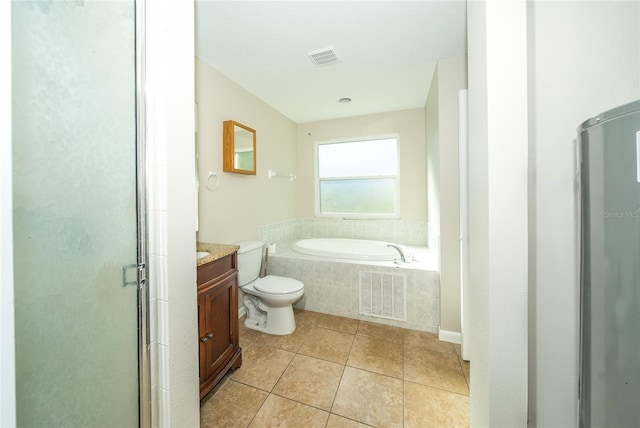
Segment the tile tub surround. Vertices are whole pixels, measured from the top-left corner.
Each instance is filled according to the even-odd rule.
[[[459,346],[439,341],[434,334],[296,309],[298,328],[292,335],[278,337],[249,330],[241,322],[240,339],[246,352],[245,364],[235,372],[228,375],[217,389],[201,402],[201,428],[224,426],[245,427],[289,426],[348,427],[380,426],[391,427],[469,426],[469,363],[461,360]],[[428,354],[422,369],[415,370],[415,363],[424,352]]]
[[[298,239],[311,238],[341,238],[375,240],[390,242],[406,245],[427,246],[429,234],[434,235],[426,221],[384,220],[364,220],[333,218],[301,218],[260,226],[259,231],[260,240],[266,243],[286,244]]]
[[[439,321],[439,309],[440,305],[439,292],[439,275],[436,270],[437,262],[424,247],[409,247],[421,262],[404,265],[395,265],[390,262],[360,262],[317,258],[296,253],[287,245],[278,245],[276,253],[269,255],[268,266],[269,274],[293,278],[303,282],[305,288],[304,297],[294,304],[294,308],[302,309],[361,320],[368,320],[378,323],[433,333],[437,332]],[[362,315],[359,314],[359,273],[363,270],[396,274],[401,273],[407,276],[407,321],[400,321]]]

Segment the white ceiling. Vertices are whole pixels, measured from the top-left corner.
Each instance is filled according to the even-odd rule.
[[[379,1],[212,1],[196,0],[196,55],[210,65],[296,123],[300,123],[382,112],[424,107],[436,60],[466,54],[466,4],[465,0]],[[317,68],[306,53],[331,46],[341,62]],[[353,99],[349,104],[337,103],[343,96]]]

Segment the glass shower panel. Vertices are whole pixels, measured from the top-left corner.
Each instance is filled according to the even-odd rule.
[[[135,18],[133,1],[34,1],[12,3],[13,143],[13,162],[17,426],[94,426],[129,427],[138,425],[138,310],[136,285],[123,286],[123,266],[137,263],[135,69]]]

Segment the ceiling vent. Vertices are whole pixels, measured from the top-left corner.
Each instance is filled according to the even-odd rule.
[[[339,62],[339,60],[332,46],[328,47],[309,52],[307,54],[311,59],[317,67],[321,67]]]

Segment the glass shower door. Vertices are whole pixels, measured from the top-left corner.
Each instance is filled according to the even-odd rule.
[[[138,289],[134,275],[137,261],[136,154],[135,6],[133,1],[14,1],[12,5],[12,67],[14,252],[15,290],[16,400],[18,426],[89,426],[130,427],[139,425],[138,342]],[[124,278],[122,268],[131,264],[135,268]],[[133,279],[132,285],[124,285],[127,279]]]

